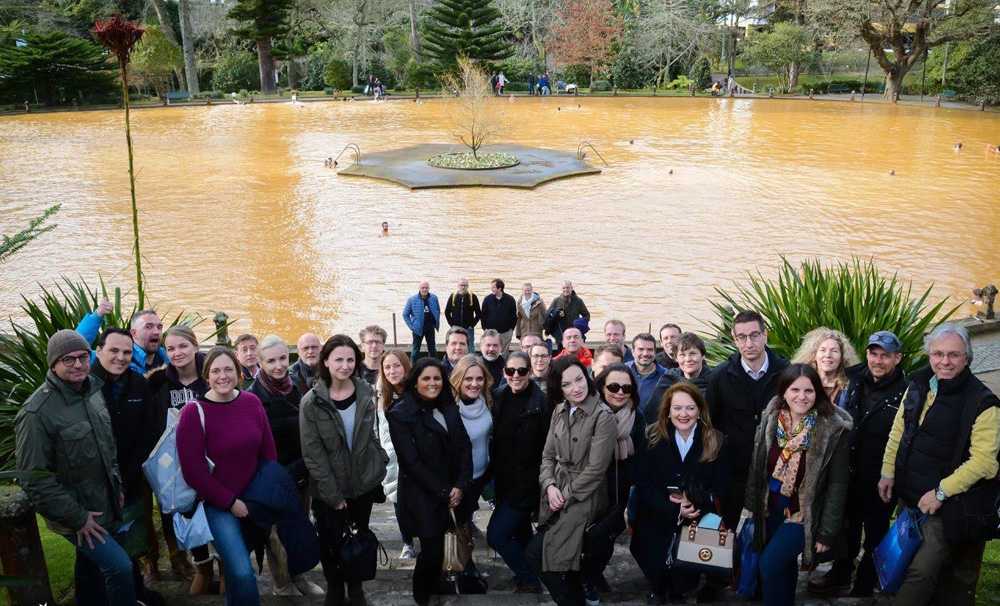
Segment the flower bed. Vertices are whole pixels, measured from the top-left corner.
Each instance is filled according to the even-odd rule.
[[[520,162],[514,154],[503,152],[498,152],[482,154],[477,158],[470,152],[449,153],[439,154],[430,157],[427,161],[429,165],[438,168],[466,170],[483,170],[507,168],[515,166]]]

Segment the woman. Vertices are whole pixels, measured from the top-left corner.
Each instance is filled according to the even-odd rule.
[[[541,343],[532,346],[528,352],[531,362],[531,377],[544,394],[547,389],[552,357],[549,346],[545,343]]]
[[[491,443],[491,460],[504,462],[493,469],[495,505],[487,530],[487,542],[502,558],[513,573],[516,593],[541,593],[541,584],[537,576],[531,569],[524,553],[532,535],[531,518],[539,502],[540,494],[538,480],[543,450],[550,423],[551,413],[543,390],[531,376],[529,355],[520,351],[509,354],[505,367],[506,383],[494,392],[493,419],[493,439]],[[540,346],[547,353],[548,347]]]
[[[842,332],[820,326],[806,334],[800,347],[792,359],[792,363],[808,364],[818,371],[825,391],[830,401],[835,405],[840,406],[840,400],[849,382],[845,369],[859,363],[859,358],[848,338]]]
[[[664,605],[669,597],[680,601],[680,594],[694,588],[698,581],[698,575],[673,575],[667,567],[665,560],[679,527],[678,520],[694,520],[708,513],[719,513],[719,503],[726,494],[730,477],[722,434],[712,426],[708,406],[700,389],[691,383],[682,380],[666,391],[657,410],[656,421],[647,428],[648,447],[637,465],[635,517],[630,549],[651,587],[648,603]]]
[[[380,363],[380,376],[377,384],[378,412],[378,434],[380,443],[388,458],[386,474],[382,484],[386,497],[393,505],[398,526],[400,517],[397,495],[398,473],[398,464],[391,438],[386,414],[402,395],[405,378],[411,367],[408,355],[403,352],[389,352],[384,354]],[[412,536],[405,533],[400,526],[401,540],[403,544],[399,560],[411,560],[417,557]]]
[[[181,413],[176,435],[178,453],[183,476],[204,503],[205,514],[213,537],[213,545],[221,557],[226,580],[225,603],[229,606],[260,605],[260,600],[255,575],[250,563],[249,553],[240,529],[241,522],[249,513],[246,505],[240,498],[255,476],[259,464],[264,461],[275,461],[277,456],[271,429],[261,402],[254,394],[237,390],[241,378],[239,362],[231,349],[215,346],[206,356],[203,376],[210,388],[197,402],[199,406],[185,406]],[[206,457],[215,464],[210,471]]]
[[[694,333],[687,332],[680,334],[676,359],[677,367],[669,369],[665,375],[658,381],[647,400],[642,405],[641,410],[646,419],[656,419],[658,415],[658,409],[665,393],[670,387],[679,382],[686,381],[694,384],[704,396],[708,384],[708,380],[712,370],[705,361],[706,349],[704,341]]]
[[[205,354],[200,353],[198,341],[192,329],[185,325],[178,324],[167,329],[163,334],[163,342],[170,363],[148,374],[148,386],[159,411],[160,434],[163,430],[168,408],[180,409],[188,402],[202,397],[209,389],[208,383],[203,377]],[[172,514],[161,514],[161,528],[168,550],[173,571],[177,575],[193,579],[189,591],[191,595],[205,594],[213,590],[214,564],[207,547],[194,548],[191,553],[197,567],[192,569],[186,552],[178,550],[172,522]],[[158,557],[158,542],[154,535],[151,540],[154,547],[143,577],[150,580],[157,578],[156,561]]]
[[[458,507],[471,481],[472,471],[471,445],[450,388],[446,388],[443,364],[435,358],[425,357],[416,363],[406,377],[403,397],[387,413],[391,438],[399,464],[398,497],[400,512],[399,522],[404,533],[420,538],[421,549],[413,572],[413,598],[421,606],[428,604],[439,579],[444,555],[444,536],[446,529],[452,526],[450,510]]]
[[[743,517],[752,518],[755,524],[754,544],[759,553],[764,605],[781,606],[794,604],[799,553],[804,567],[812,567],[820,556],[828,558],[841,529],[850,474],[848,433],[852,426],[850,414],[831,404],[818,373],[812,366],[796,362],[778,376],[775,396],[764,411],[756,433]]]
[[[463,495],[462,502],[455,512],[460,524],[472,524],[474,512],[478,509],[478,502],[489,476],[490,460],[489,448],[493,429],[493,420],[490,412],[492,405],[492,378],[480,357],[470,354],[461,358],[452,371],[449,381],[456,398],[460,415],[470,441],[472,451],[472,481]]]
[[[584,581],[585,597],[588,604],[600,603],[599,592],[609,592],[610,588],[602,573],[613,556],[615,539],[625,530],[625,515],[630,493],[636,477],[636,464],[646,449],[645,422],[639,409],[638,384],[634,375],[626,364],[616,363],[605,368],[596,378],[596,387],[604,402],[612,411],[616,425],[616,440],[613,457],[607,469],[607,492],[610,505],[588,535],[589,541],[583,563],[585,577]]]
[[[558,606],[583,604],[583,587],[580,563],[586,527],[595,522],[607,506],[606,474],[617,443],[616,419],[608,407],[602,403],[585,366],[574,356],[556,360],[549,379],[548,398],[554,409],[543,452],[539,481],[542,492],[539,514],[540,533],[529,548],[536,570]]]
[[[319,376],[314,386],[302,399],[299,419],[302,439],[302,454],[311,479],[311,493],[315,498],[312,506],[320,538],[322,566],[327,583],[326,606],[339,606],[345,603],[345,585],[352,606],[364,606],[366,602],[361,581],[346,579],[341,568],[340,553],[346,528],[351,525],[357,531],[368,531],[373,503],[384,501],[381,483],[384,477],[388,458],[376,436],[376,406],[374,394],[367,382],[359,376],[361,352],[352,339],[345,335],[334,335],[324,344],[320,356]]]

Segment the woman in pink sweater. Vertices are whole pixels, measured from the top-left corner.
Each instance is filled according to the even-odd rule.
[[[204,377],[211,389],[198,401],[204,414],[204,429],[196,406],[186,405],[182,411],[177,430],[177,449],[184,478],[204,502],[206,515],[216,550],[222,557],[226,580],[226,606],[259,606],[260,600],[255,575],[251,566],[249,553],[240,530],[240,520],[248,515],[247,507],[239,497],[251,482],[261,461],[276,459],[275,445],[265,411],[257,396],[237,389],[240,380],[239,365],[234,353],[229,348],[215,347],[207,354],[203,368]],[[210,472],[205,456],[215,464]]]

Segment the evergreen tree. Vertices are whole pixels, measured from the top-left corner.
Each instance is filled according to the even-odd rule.
[[[512,50],[500,21],[501,15],[491,0],[436,0],[434,5],[429,9],[423,48],[426,54],[443,68],[449,71],[455,67],[459,57],[466,57],[477,63],[503,60],[512,54]]]
[[[275,58],[272,51],[273,39],[285,36],[289,28],[289,14],[294,0],[238,0],[227,16],[244,24],[236,30],[236,34],[247,39],[254,41],[257,50],[262,93],[272,93],[276,91],[275,72]]]
[[[6,37],[0,41],[0,87],[6,100],[17,102],[38,100],[48,105],[67,101],[80,95],[111,93],[114,89],[114,76],[103,49],[95,43],[57,31],[30,32],[16,38]]]

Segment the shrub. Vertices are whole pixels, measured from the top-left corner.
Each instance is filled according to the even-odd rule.
[[[590,88],[591,92],[603,92],[610,91],[612,87],[610,82],[606,80],[594,80],[591,84]]]
[[[427,63],[421,63],[411,58],[407,65],[406,74],[406,85],[411,88],[428,89],[436,88],[438,84],[437,77],[433,66]]]
[[[921,350],[924,334],[952,315],[959,306],[944,311],[947,298],[931,306],[929,301],[931,286],[916,299],[911,297],[912,285],[902,283],[895,274],[888,278],[879,271],[873,260],[854,259],[850,262],[824,267],[819,260],[803,261],[799,267],[794,267],[782,256],[782,266],[775,281],[760,274],[747,274],[748,285],[736,285],[732,294],[716,287],[719,300],[711,302],[719,318],[712,325],[716,333],[709,356],[715,361],[736,351],[731,334],[732,322],[737,310],[753,309],[762,314],[768,325],[770,347],[780,355],[790,358],[798,348],[805,334],[816,327],[825,326],[844,332],[858,351],[864,351],[870,334],[879,330],[892,330],[903,343],[903,365],[908,372],[926,363],[926,357]]]
[[[529,91],[529,84],[526,82],[508,82],[505,87],[505,92],[525,92]]]
[[[700,56],[692,65],[689,71],[688,76],[695,84],[697,88],[704,89],[711,86],[711,66],[708,58],[704,56]]]
[[[363,94],[365,90],[365,86],[363,85],[357,85],[355,86],[351,86],[350,89],[352,93],[361,94]]]
[[[250,90],[259,90],[260,84],[259,68],[257,58],[252,52],[241,50],[228,50],[221,54],[215,66],[212,79],[212,86],[213,90],[229,93],[243,89]]]
[[[569,65],[564,68],[559,77],[552,77],[550,73],[550,80],[553,90],[556,81],[561,79],[568,83],[574,83],[581,87],[590,86],[591,82],[590,77],[590,68],[584,65]]]
[[[223,99],[225,95],[218,91],[203,91],[195,94],[194,97],[196,99]]]
[[[680,90],[687,90],[694,82],[684,75],[681,75],[676,78],[667,84],[665,88],[669,89]]]
[[[324,71],[324,82],[327,86],[342,90],[349,88],[352,83],[352,69],[349,63],[341,59],[334,59],[326,64]]]
[[[325,95],[333,95],[335,91],[335,89],[331,87],[324,87],[323,91]]]

